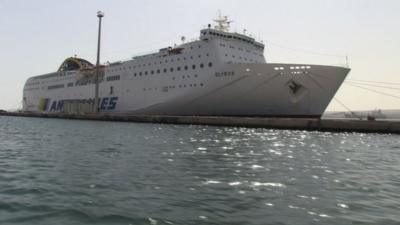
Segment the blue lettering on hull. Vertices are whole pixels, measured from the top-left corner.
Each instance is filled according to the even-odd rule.
[[[103,111],[111,111],[116,109],[118,98],[119,97],[115,96],[113,97],[109,97],[99,98],[99,102],[100,110]],[[46,105],[45,111],[52,112],[59,112],[63,111],[64,105],[64,101],[67,101],[65,100],[53,100],[49,108],[48,109]],[[46,104],[50,103],[50,99]],[[92,100],[94,99],[89,99]]]

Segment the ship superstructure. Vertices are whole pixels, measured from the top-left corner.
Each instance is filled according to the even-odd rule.
[[[264,56],[264,44],[247,35],[229,31],[229,21],[227,17],[221,17],[214,21],[218,24],[214,28],[210,25],[200,31],[200,39],[171,47],[163,48],[156,53],[134,57],[130,60],[102,65],[100,72],[100,102],[98,106],[102,113],[121,113],[155,115],[201,115],[224,116],[277,116],[300,117],[320,117],[350,70],[343,67],[303,64],[278,64],[267,63]],[[25,85],[23,95],[23,111],[57,112],[68,112],[66,103],[75,102],[93,104],[95,89],[95,67],[88,61],[72,56],[64,61],[57,72],[29,78]]]

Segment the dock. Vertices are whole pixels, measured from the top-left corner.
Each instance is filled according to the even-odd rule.
[[[84,120],[107,121],[129,122],[148,123],[182,124],[191,125],[202,125],[219,126],[240,127],[257,128],[280,129],[302,130],[315,131],[338,132],[351,132],[374,133],[389,133],[400,134],[400,121],[391,121],[379,120],[375,121],[361,120],[337,119],[322,119],[300,118],[282,118],[260,117],[249,117],[205,116],[177,116],[155,115],[141,115],[119,114],[77,114],[55,113],[14,112],[0,112],[0,116],[28,117],[51,118],[65,119]]]

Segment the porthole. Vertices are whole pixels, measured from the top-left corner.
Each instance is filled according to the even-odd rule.
[[[196,65],[192,65],[192,68],[193,70],[196,69]]]
[[[212,67],[213,63],[212,65],[212,62],[209,62],[208,65],[210,67]]]
[[[203,68],[204,66],[204,64],[202,62],[200,65],[200,68]]]

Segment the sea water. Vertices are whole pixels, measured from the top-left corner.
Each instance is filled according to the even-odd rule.
[[[400,139],[398,135],[379,134],[314,132],[304,131],[180,125],[111,122],[11,117],[0,117],[0,224],[35,224],[39,225],[70,224],[147,224],[151,225],[172,224],[315,224],[400,224]]]

